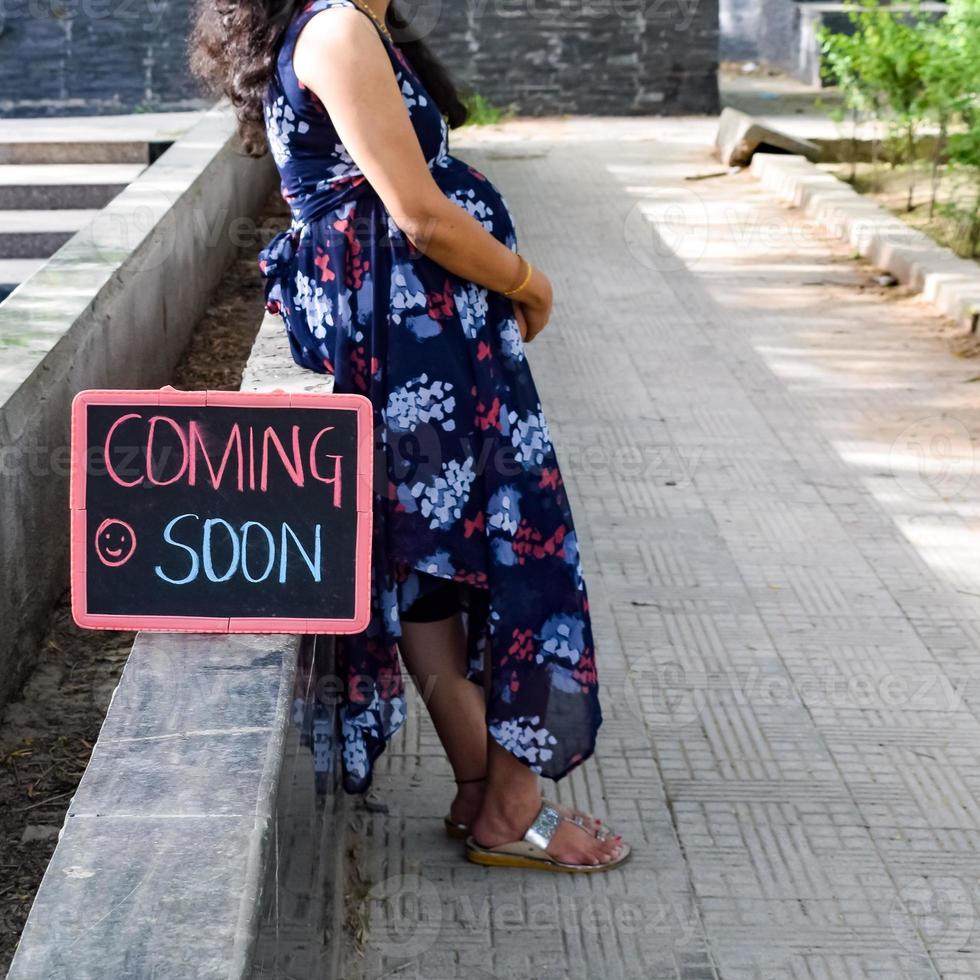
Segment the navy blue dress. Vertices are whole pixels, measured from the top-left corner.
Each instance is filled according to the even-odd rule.
[[[334,391],[362,393],[373,403],[376,439],[371,622],[363,633],[337,638],[338,654],[348,685],[341,711],[345,789],[356,793],[369,787],[374,762],[405,717],[404,687],[399,665],[400,612],[448,579],[466,593],[470,678],[480,680],[485,661],[491,665],[487,728],[498,742],[537,773],[557,780],[592,754],[601,718],[589,606],[569,503],[510,299],[447,271],[412,247],[347,152],[322,105],[296,78],[291,64],[295,39],[312,17],[338,7],[355,7],[351,0],[313,0],[298,14],[285,35],[265,104],[266,132],[293,218],[290,229],[276,236],[260,255],[269,309],[282,314],[295,361],[313,371],[334,375]],[[511,249],[516,249],[515,229],[504,199],[485,176],[448,153],[447,124],[400,49],[382,36],[407,109],[434,178],[444,193]]]

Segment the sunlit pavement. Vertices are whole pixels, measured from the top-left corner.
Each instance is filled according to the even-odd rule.
[[[355,812],[348,917],[352,934],[343,977],[596,979],[972,978],[980,974],[980,915],[974,901],[980,868],[980,656],[980,485],[973,444],[980,425],[980,361],[955,357],[953,329],[915,298],[898,297],[871,284],[871,271],[759,188],[748,174],[726,175],[710,155],[712,120],[675,120],[518,121],[462,137],[453,149],[501,186],[516,216],[523,250],[554,277],[557,300],[555,320],[528,351],[572,500],[592,606],[605,716],[598,756],[548,792],[601,815],[634,844],[635,858],[624,870],[589,878],[471,867],[440,825],[452,792],[450,774],[419,704],[381,762],[374,797],[388,813]]]

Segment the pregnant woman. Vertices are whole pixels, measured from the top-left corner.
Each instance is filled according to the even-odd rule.
[[[456,777],[457,793],[445,822],[449,835],[466,839],[466,857],[479,864],[572,872],[605,871],[626,861],[630,847],[593,817],[542,799],[537,778],[560,779],[592,754],[601,718],[588,600],[569,503],[524,348],[548,323],[552,300],[549,279],[518,252],[514,226],[505,202],[487,178],[447,152],[448,127],[465,121],[465,111],[444,69],[386,0],[347,0],[200,2],[192,55],[196,73],[232,99],[247,151],[258,154],[271,147],[293,222],[261,252],[268,308],[282,315],[294,358],[302,367],[334,375],[334,391],[364,394],[373,404],[376,440],[371,619],[366,631],[336,641],[347,688],[341,710],[345,789],[366,791],[375,761],[405,717],[399,651],[429,711]]]

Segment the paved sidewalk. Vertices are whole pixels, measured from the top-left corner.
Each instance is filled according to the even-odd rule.
[[[506,194],[517,217],[523,248],[555,277],[556,320],[528,350],[572,498],[592,604],[605,716],[598,756],[557,786],[557,796],[605,816],[635,844],[635,860],[621,872],[586,879],[475,868],[442,835],[440,821],[452,793],[449,773],[419,704],[381,764],[374,797],[389,813],[354,813],[348,923],[363,948],[348,950],[345,978],[687,980],[968,978],[980,975],[980,913],[975,904],[980,866],[980,656],[980,484],[974,466],[972,436],[980,429],[979,362],[953,356],[950,328],[923,305],[870,285],[870,270],[805,225],[745,174],[692,181],[684,177],[720,170],[708,153],[714,125],[705,119],[513,123],[457,141],[456,152],[489,174]]]

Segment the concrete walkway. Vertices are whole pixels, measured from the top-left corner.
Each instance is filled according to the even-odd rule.
[[[980,427],[980,362],[956,357],[949,326],[918,301],[879,289],[843,246],[823,239],[745,174],[685,181],[720,169],[708,154],[714,125],[705,119],[512,123],[457,139],[455,151],[491,176],[512,203],[525,251],[553,275],[558,299],[554,322],[529,351],[574,507],[592,605],[606,718],[597,757],[549,792],[604,816],[635,844],[635,860],[623,871],[591,879],[482,869],[466,864],[439,824],[451,796],[450,774],[419,704],[382,761],[373,802],[352,815],[346,978],[688,980],[966,978],[980,975],[980,914],[975,903],[980,866],[980,495],[972,442]]]

